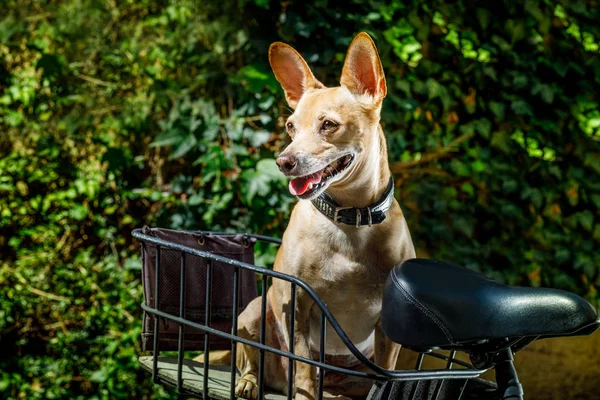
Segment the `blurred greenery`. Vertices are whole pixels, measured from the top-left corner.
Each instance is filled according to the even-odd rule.
[[[182,229],[229,230],[281,235],[294,201],[273,161],[287,141],[281,125],[290,112],[267,63],[268,44],[281,39],[302,52],[321,82],[336,85],[348,44],[358,31],[367,31],[377,43],[387,77],[388,93],[382,115],[400,200],[416,245],[423,254],[469,266],[511,284],[557,287],[579,293],[597,306],[600,281],[600,30],[600,8],[597,0],[477,2],[351,0],[344,3],[322,0],[312,2],[255,0],[187,1],[22,1],[3,1],[0,33],[0,398],[71,398],[94,399],[166,397],[137,366],[141,328],[139,250],[129,231],[147,224]]]

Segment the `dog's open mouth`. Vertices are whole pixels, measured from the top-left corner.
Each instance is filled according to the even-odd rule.
[[[307,198],[325,186],[327,182],[349,167],[354,157],[353,155],[347,155],[338,159],[327,166],[323,169],[312,174],[296,178],[290,181],[289,186],[289,190],[291,194],[303,198]]]

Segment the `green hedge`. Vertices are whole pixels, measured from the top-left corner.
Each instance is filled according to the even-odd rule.
[[[388,94],[382,116],[400,199],[420,253],[466,265],[512,284],[556,287],[574,291],[598,305],[600,225],[600,34],[598,1],[456,2],[450,5],[438,0],[393,2],[352,0],[342,7],[331,1],[302,2],[253,0],[208,2],[147,0],[118,2],[8,0],[0,17],[0,236],[0,398],[145,398],[166,396],[138,367],[141,293],[138,248],[129,235],[132,229],[149,223],[180,229],[224,229],[281,235],[294,202],[272,158],[287,142],[281,124],[290,112],[267,63],[268,44],[279,39],[293,45],[304,55],[320,80],[333,86],[338,81],[346,48],[356,33],[367,30],[377,43],[387,76]],[[258,260],[267,265],[274,255],[266,252]]]

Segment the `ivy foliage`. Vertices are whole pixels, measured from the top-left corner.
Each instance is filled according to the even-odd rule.
[[[421,253],[481,270],[510,284],[557,287],[579,293],[598,306],[600,225],[600,10],[597,0],[496,2],[461,1],[313,1],[225,0],[213,2],[141,0],[120,2],[7,0],[0,21],[0,398],[158,398],[166,395],[138,368],[141,293],[138,248],[129,235],[132,229],[149,223],[178,229],[232,230],[281,235],[294,202],[273,160],[287,142],[282,126],[290,111],[267,63],[268,44],[279,39],[298,48],[323,83],[337,85],[347,47],[356,32],[367,31],[378,45],[389,89],[382,115],[397,192],[415,242]],[[271,251],[258,258],[267,265],[273,258]]]

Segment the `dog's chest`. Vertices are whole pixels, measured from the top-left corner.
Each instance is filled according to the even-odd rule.
[[[308,282],[335,313],[336,317],[341,317],[345,314],[361,315],[365,317],[378,316],[380,312],[383,287],[387,276],[385,269],[373,263],[339,252],[327,254],[322,253],[323,257],[320,261],[312,265],[313,270],[309,272],[305,278]]]
[[[371,354],[373,350],[373,331],[381,313],[381,299],[388,268],[379,264],[381,257],[374,254],[374,249],[368,249],[364,246],[357,248],[356,244],[345,242],[332,237],[320,238],[320,244],[309,253],[305,252],[297,269],[297,275],[311,286],[325,303],[332,314],[359,350],[365,354]],[[349,350],[332,331],[327,337],[327,354],[346,354]],[[318,344],[318,330],[320,314],[318,308],[313,308],[311,315],[311,346]]]
[[[355,233],[353,237],[334,231],[325,230],[312,235],[314,239],[309,242],[303,241],[301,245],[296,248],[298,262],[294,267],[294,274],[304,280],[317,290],[338,288],[369,290],[368,288],[381,286],[385,281],[390,268],[397,262],[393,254],[389,254],[386,243],[373,241],[368,232],[364,230]]]

